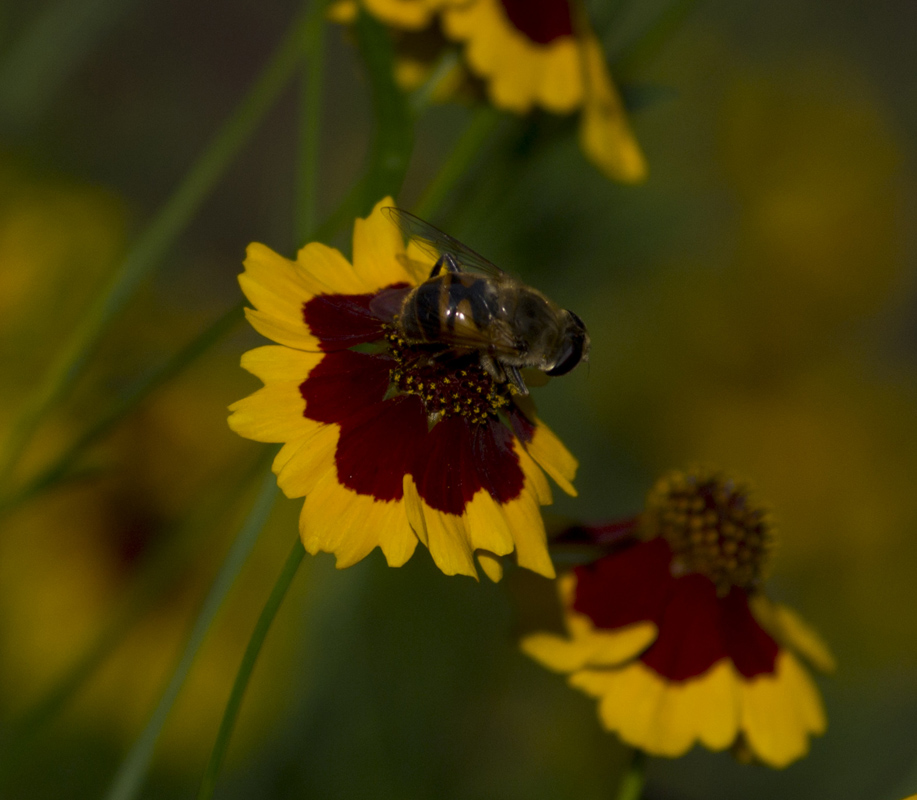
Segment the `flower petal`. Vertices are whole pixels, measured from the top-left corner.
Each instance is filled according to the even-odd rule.
[[[577,493],[571,482],[575,477],[578,465],[577,461],[556,436],[542,421],[537,419],[531,441],[526,443],[526,450],[539,465],[557,484],[568,495],[575,497]]]
[[[543,521],[535,494],[531,489],[526,489],[517,499],[503,505],[503,512],[513,536],[518,565],[549,578],[554,578],[556,573],[547,548],[547,539]]]
[[[393,198],[387,197],[377,203],[369,217],[355,220],[353,236],[353,268],[366,287],[366,291],[376,291],[391,284],[411,282],[411,277],[402,263],[405,252],[405,248],[402,234],[395,224],[381,213],[383,208],[394,206]]]
[[[359,294],[371,291],[374,287],[366,283],[342,254],[336,249],[318,242],[308,244],[299,250],[296,262],[302,272],[308,274],[314,288],[312,294]]]
[[[559,672],[573,672],[587,667],[615,667],[640,654],[653,640],[658,632],[654,624],[639,623],[614,631],[594,631],[583,637],[571,639],[553,634],[539,633],[525,637],[521,643],[522,650],[551,670]]]
[[[300,534],[306,551],[313,554],[319,551],[334,553],[337,568],[345,568],[363,559],[377,546],[381,547],[391,566],[400,566],[409,558],[417,542],[408,524],[403,503],[395,501],[381,502],[370,496],[358,494],[340,485],[333,467],[317,482],[314,488],[306,497],[300,517]]]
[[[809,736],[822,734],[826,727],[826,720],[819,692],[805,670],[790,652],[784,650],[778,657],[775,674],[759,676],[742,684],[742,729],[749,746],[757,758],[772,767],[782,768],[806,754],[809,748]]]
[[[761,593],[749,600],[752,612],[763,628],[773,635],[782,643],[802,656],[816,669],[829,674],[835,670],[836,664],[829,647],[815,630],[810,626],[793,610],[783,605],[775,603]]]
[[[622,101],[611,80],[600,44],[591,31],[581,41],[586,77],[586,93],[581,120],[580,139],[582,149],[593,162],[611,179],[633,183],[645,180],[647,173],[646,162],[628,121]]]
[[[734,741],[738,733],[738,691],[736,674],[727,660],[722,660],[703,676],[683,683],[671,684],[639,661],[619,670],[586,670],[576,673],[569,678],[570,684],[600,699],[599,714],[604,726],[609,730],[617,732],[623,741],[650,754],[671,757],[681,756],[698,740],[714,751],[724,749]]]
[[[339,429],[333,425],[313,424],[317,427],[309,433],[287,443],[275,459],[273,469],[277,477],[278,485],[288,498],[303,497],[313,490],[315,486],[334,466],[334,456],[339,438]]]
[[[303,416],[305,404],[297,386],[321,360],[321,354],[306,353],[281,346],[265,346],[248,352],[242,356],[242,366],[265,382],[265,387],[229,406],[231,413],[228,421],[230,428],[244,437],[263,442],[283,442],[300,437],[312,430],[315,424]]]
[[[492,553],[484,550],[476,550],[475,555],[481,568],[492,582],[497,583],[502,579],[503,573],[503,568],[501,558]]]
[[[472,552],[464,525],[463,517],[438,511],[425,505],[424,514],[427,536],[427,545],[435,563],[445,575],[463,574],[478,579]]]

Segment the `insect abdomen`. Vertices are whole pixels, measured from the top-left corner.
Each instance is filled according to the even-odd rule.
[[[467,328],[470,324],[480,330],[485,329],[496,312],[496,299],[492,288],[486,279],[466,273],[446,273],[422,284],[408,297],[403,308],[401,324],[406,335],[412,339],[431,342],[441,340],[447,341],[457,328]]]

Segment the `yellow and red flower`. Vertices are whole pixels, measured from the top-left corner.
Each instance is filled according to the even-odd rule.
[[[799,657],[825,672],[833,669],[833,657],[817,635],[792,611],[767,599],[759,587],[772,536],[768,514],[751,503],[746,489],[713,473],[671,473],[652,490],[646,512],[628,527],[583,528],[594,543],[614,543],[611,553],[562,577],[559,584],[568,636],[539,632],[523,639],[523,650],[548,668],[569,674],[569,684],[598,699],[601,723],[625,742],[652,755],[677,757],[699,742],[712,750],[731,748],[738,757],[781,768],[806,754],[810,736],[824,733],[826,722],[820,696]]]
[[[361,0],[364,9],[395,29],[410,31],[428,30],[439,14],[444,37],[464,46],[464,62],[470,72],[483,81],[490,100],[496,107],[523,115],[537,106],[557,115],[581,111],[580,142],[584,152],[610,179],[635,183],[646,178],[647,165],[626,115],[622,100],[611,78],[601,46],[577,0]],[[356,3],[346,1],[335,6],[335,18],[341,21],[354,18]],[[416,68],[404,72],[417,76]]]
[[[380,546],[390,566],[404,565],[421,540],[443,573],[477,576],[474,557],[494,580],[502,574],[499,558],[515,550],[519,565],[548,576],[554,575],[538,505],[552,502],[544,470],[570,495],[577,462],[543,423],[520,409],[513,395],[482,368],[475,352],[429,358],[426,348],[403,341],[394,325],[373,312],[373,300],[382,293],[418,284],[428,277],[432,260],[412,245],[407,251],[398,229],[380,212],[393,201],[381,200],[368,219],[355,221],[352,266],[338,250],[311,242],[291,261],[256,243],[250,246],[239,284],[256,309],[246,311],[253,328],[279,344],[257,348],[243,355],[242,365],[266,384],[261,390],[231,406],[230,426],[241,435],[259,441],[285,443],[273,464],[279,485],[288,497],[306,497],[300,518],[300,534],[307,552],[333,552],[339,568],[351,566]]]

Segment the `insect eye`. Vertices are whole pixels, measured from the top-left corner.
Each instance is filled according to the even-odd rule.
[[[583,360],[588,350],[588,336],[585,325],[577,315],[568,311],[569,319],[568,324],[560,354],[553,368],[545,371],[548,376],[560,376],[569,372]]]

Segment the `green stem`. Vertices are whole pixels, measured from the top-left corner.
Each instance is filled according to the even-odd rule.
[[[267,634],[305,555],[301,541],[297,539],[287,559],[256,624],[245,651],[226,706],[214,747],[203,776],[197,800],[207,800],[213,796],[217,777],[225,758],[244,695]]]
[[[645,766],[646,756],[642,750],[635,749],[629,766],[620,783],[616,800],[640,800],[645,783]]]
[[[414,207],[414,212],[421,218],[431,218],[434,213],[459,179],[466,174],[470,166],[480,153],[481,149],[490,138],[502,119],[501,113],[488,106],[483,106],[478,109],[462,133],[449,156]]]
[[[106,800],[128,800],[138,795],[150,765],[157,742],[167,718],[209,630],[220,608],[246,561],[272,510],[277,494],[275,477],[269,472],[265,477],[254,504],[227,556],[200,610],[182,654],[169,682],[147,724],[122,763],[106,795]]]
[[[697,4],[697,0],[673,0],[664,9],[645,26],[643,30],[614,54],[612,65],[615,76],[635,72],[639,64],[648,61],[680,26]]]
[[[298,195],[296,227],[295,231],[297,247],[302,246],[315,231],[317,214],[316,205],[320,139],[319,135],[323,93],[322,88],[324,73],[324,42],[323,29],[319,29],[306,63],[301,92],[301,119],[302,133],[298,177]]]
[[[323,22],[324,2],[316,2],[297,19],[247,95],[131,250],[107,286],[91,306],[75,331],[71,334],[13,427],[0,460],[0,486],[8,486],[12,473],[44,417],[69,390],[96,348],[108,324],[124,306],[188,224],[224,172],[287,83]]]
[[[387,28],[368,13],[361,11],[353,27],[365,75],[370,85],[375,125],[375,133],[367,172],[362,182],[364,193],[362,213],[368,213],[379,200],[386,196],[396,197],[400,191],[410,160],[414,141],[413,119],[407,98],[395,82],[395,55],[393,42]]]

